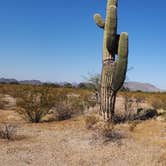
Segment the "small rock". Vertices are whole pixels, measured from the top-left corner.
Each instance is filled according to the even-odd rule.
[[[160,114],[166,113],[166,110],[162,109],[157,109],[157,113]]]
[[[161,122],[166,121],[166,117],[162,116],[159,116],[155,119],[158,121],[163,121]]]

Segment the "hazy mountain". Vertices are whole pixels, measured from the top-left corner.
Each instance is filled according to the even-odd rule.
[[[26,84],[39,85],[43,84],[42,83],[41,81],[37,80],[27,80],[19,81],[15,79],[14,79],[0,78],[0,83],[13,83]]]
[[[24,81],[19,81],[20,84],[26,84],[35,85],[39,85],[43,84],[41,81],[37,80],[22,80]]]
[[[132,91],[137,91],[141,90],[139,91],[150,92],[155,92],[164,91],[160,89],[149,83],[132,82],[126,82],[125,84],[124,82],[124,87],[127,87],[128,88]],[[41,85],[45,82],[42,82],[38,80],[27,80],[19,81],[15,79],[12,79],[0,78],[0,83],[13,83],[26,84],[37,85]],[[62,86],[68,83],[69,82],[61,82],[59,83],[50,83],[53,84],[57,84]],[[77,83],[76,83],[71,84],[74,86],[75,85],[76,87]]]
[[[19,82],[15,79],[10,79],[4,78],[0,78],[0,83],[16,83]]]
[[[150,92],[157,92],[162,91],[160,89],[151,84],[147,83],[133,82],[126,82],[124,85],[124,87],[126,87],[130,89],[132,91],[138,91],[141,90],[139,91]]]

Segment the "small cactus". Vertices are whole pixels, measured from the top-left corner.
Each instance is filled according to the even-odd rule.
[[[113,120],[114,114],[114,110],[116,98],[117,91],[121,88],[124,82],[126,75],[127,66],[128,62],[128,34],[124,32],[119,35],[117,33],[117,14],[118,0],[107,0],[106,18],[105,22],[99,14],[94,14],[94,19],[96,23],[100,28],[104,29],[103,51],[103,58],[102,60],[103,64],[101,78],[101,92],[100,96],[101,96],[100,114],[103,115],[104,119],[109,120]],[[115,61],[115,55],[118,55],[117,61]]]

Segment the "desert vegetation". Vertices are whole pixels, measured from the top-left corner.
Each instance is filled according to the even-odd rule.
[[[113,162],[112,149],[115,154],[120,156],[119,161],[125,160],[128,166],[136,163],[136,159],[133,155],[139,156],[139,163],[145,163],[145,165],[154,165],[158,164],[161,165],[166,162],[164,156],[166,143],[164,138],[166,129],[165,122],[165,109],[166,93],[150,93],[140,92],[120,91],[117,96],[117,100],[115,108],[115,118],[113,122],[105,122],[99,115],[99,104],[96,98],[96,91],[94,88],[84,87],[56,87],[48,85],[29,85],[7,84],[0,84],[1,103],[7,102],[8,107],[2,107],[0,111],[0,136],[1,156],[4,156],[0,163],[8,165],[14,161],[3,153],[6,153],[15,157],[20,153],[23,158],[15,161],[15,164],[21,163],[19,164],[28,163],[32,165],[38,164],[41,165],[43,164],[48,165],[48,163],[40,162],[40,158],[44,154],[45,161],[50,160],[51,165],[56,162],[61,165],[68,163],[71,165],[91,165],[96,162],[99,165],[111,165]],[[98,158],[100,153],[105,154],[106,149],[108,153],[104,158]],[[29,151],[33,152],[34,155],[24,158],[24,155],[28,155]],[[146,144],[146,148],[150,152],[145,154],[144,144]],[[79,155],[83,156],[87,159],[83,160],[79,156]],[[5,146],[7,142],[11,142],[9,146]],[[15,104],[10,105],[11,99]],[[49,153],[45,154],[44,149],[46,149]],[[59,160],[55,157],[51,156],[57,156],[62,160]],[[132,158],[126,155],[129,154]],[[93,154],[93,157],[89,154]],[[95,155],[96,161],[94,160]]]

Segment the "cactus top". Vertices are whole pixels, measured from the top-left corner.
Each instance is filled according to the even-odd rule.
[[[115,55],[117,52],[117,47],[116,49],[117,41],[117,0],[108,0],[107,5],[106,18],[104,30],[104,34],[103,49],[103,61],[105,61],[109,59],[113,60],[115,59]]]
[[[107,0],[106,20],[104,22],[102,18],[99,14],[97,14],[94,17],[96,23],[99,27],[104,29],[103,49],[103,62],[110,60],[114,61],[115,59],[115,54],[117,54],[117,46],[119,35],[117,35],[117,7],[118,1],[116,0]]]
[[[117,6],[118,4],[117,0],[108,0],[107,5],[108,6],[112,5]]]

